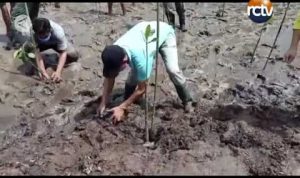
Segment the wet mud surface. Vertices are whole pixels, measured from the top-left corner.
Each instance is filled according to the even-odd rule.
[[[274,39],[286,5],[274,3],[274,22],[268,25],[255,56],[255,60],[251,65],[250,60],[261,26],[251,22],[244,12],[247,4],[230,3],[226,4],[224,17],[217,17],[216,13],[223,4],[209,3],[186,3],[186,11],[188,32],[184,33],[177,30],[179,60],[180,66],[188,79],[189,88],[198,104],[195,113],[185,114],[174,87],[168,77],[161,60],[159,64],[157,110],[150,138],[155,144],[152,149],[144,148],[144,110],[138,105],[132,105],[126,121],[115,126],[110,119],[98,119],[94,117],[102,89],[102,67],[100,56],[102,50],[106,44],[110,44],[139,20],[156,20],[156,3],[135,3],[135,7],[127,3],[128,11],[126,16],[121,16],[121,9],[117,3],[113,6],[114,15],[110,17],[106,15],[107,9],[106,4],[86,3],[61,3],[61,10],[48,5],[41,12],[41,16],[49,17],[63,26],[69,40],[79,49],[82,56],[78,63],[73,64],[64,70],[64,81],[60,84],[45,84],[25,75],[20,70],[21,62],[12,59],[12,51],[6,51],[1,48],[0,59],[0,123],[0,175],[7,175],[181,175],[300,175],[300,104],[299,71],[295,65],[288,65],[279,58],[288,47],[289,30],[300,4],[295,3],[291,5],[279,39],[278,46],[273,52],[271,61],[265,71],[261,71]],[[127,76],[128,69],[117,79],[111,105],[116,105],[122,101],[124,84]],[[151,86],[151,98],[153,98],[153,84]]]

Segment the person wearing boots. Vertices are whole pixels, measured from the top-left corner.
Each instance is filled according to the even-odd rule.
[[[181,31],[186,32],[187,30],[185,24],[185,14],[184,3],[180,2],[175,2],[175,8],[179,18],[180,27]],[[170,25],[172,25],[175,29],[175,13],[173,5],[173,3],[163,3],[163,5],[167,19]]]
[[[6,30],[9,41],[6,47],[8,50],[12,47],[18,48],[30,38],[30,27],[33,20],[34,19],[38,16],[40,3],[38,2],[30,2],[26,3],[20,2],[16,3],[11,1],[10,5],[11,7],[9,12],[6,2],[2,2],[4,3],[0,3],[2,14],[2,16],[6,26]],[[28,16],[26,10],[26,5],[27,5],[28,11]]]
[[[155,21],[150,22],[144,21],[137,24],[121,37],[112,45],[106,46],[101,55],[102,61],[104,66],[103,70],[104,80],[104,86],[100,104],[97,110],[98,116],[103,116],[106,106],[108,102],[108,98],[112,91],[116,77],[118,76],[119,72],[129,65],[131,69],[126,82],[125,87],[124,101],[120,105],[109,110],[112,114],[114,123],[117,123],[123,120],[126,111],[131,104],[139,100],[144,95],[147,82],[151,76],[156,50],[156,43],[155,39],[157,35],[157,22]],[[178,58],[176,41],[175,30],[169,25],[163,22],[159,22],[160,27],[159,36],[159,51],[165,64],[167,72],[171,80],[174,85],[178,95],[181,100],[186,112],[193,112],[194,108],[193,106],[194,102],[186,85],[186,79],[178,65]],[[147,65],[146,48],[146,40],[144,35],[146,28],[150,24],[153,33],[148,40],[148,63]]]

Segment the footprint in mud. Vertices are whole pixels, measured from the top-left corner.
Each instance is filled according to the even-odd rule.
[[[162,152],[167,153],[179,150],[189,150],[194,142],[195,140],[193,135],[194,134],[190,132],[191,130],[183,128],[175,128],[171,127],[167,128],[163,127],[159,127],[156,132],[156,133],[157,134],[153,133],[150,135],[155,135],[155,137],[152,136],[153,141],[155,141]]]
[[[83,91],[79,91],[78,94],[82,96],[92,97],[96,96],[96,93],[94,91],[86,90],[81,90]]]
[[[175,112],[170,109],[171,110],[158,110],[157,113],[159,118],[164,121],[168,121],[175,120],[177,117],[178,119],[178,116]]]
[[[204,36],[211,36],[211,33],[208,31],[200,31],[198,32],[198,36],[201,36],[199,37]]]

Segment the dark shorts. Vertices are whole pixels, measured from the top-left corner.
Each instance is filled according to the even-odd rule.
[[[58,63],[58,58],[55,54],[51,54],[47,51],[50,49],[51,49],[59,53],[62,51],[56,48],[58,47],[54,45],[53,46],[45,45],[38,45],[38,47],[40,51],[44,57],[45,60],[44,60],[46,64],[53,65],[57,65]],[[76,62],[77,61],[79,57],[79,53],[74,47],[71,43],[68,43],[68,46],[66,50],[67,52],[67,59],[66,64],[68,64],[72,62]]]

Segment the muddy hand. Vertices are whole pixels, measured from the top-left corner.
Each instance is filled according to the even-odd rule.
[[[45,72],[46,73],[39,73],[39,76],[41,80],[49,80],[50,79],[49,75]]]
[[[296,49],[290,49],[285,53],[284,57],[284,61],[287,61],[285,62],[290,63],[295,59],[297,51]]]
[[[58,82],[62,81],[61,74],[58,72],[54,72],[51,77],[54,82]]]
[[[115,125],[119,123],[120,122],[122,122],[124,118],[125,110],[123,108],[119,107],[115,107],[109,110],[108,111],[108,112],[112,112],[113,125],[114,123]]]

